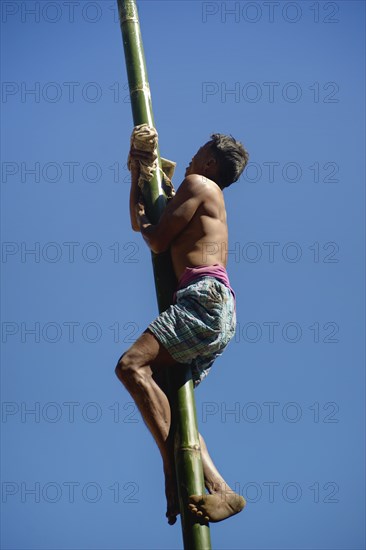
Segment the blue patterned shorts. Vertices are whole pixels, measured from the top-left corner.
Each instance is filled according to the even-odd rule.
[[[236,327],[236,320],[235,301],[230,289],[214,277],[205,276],[176,292],[176,302],[163,312],[150,324],[148,328],[168,351],[177,362],[191,365],[194,388],[206,377],[216,358],[221,355],[229,342],[234,335]]]

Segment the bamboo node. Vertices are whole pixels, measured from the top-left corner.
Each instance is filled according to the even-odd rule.
[[[179,447],[179,451],[188,452],[200,453],[201,451],[200,446],[195,444],[196,445],[186,446],[181,446]]]
[[[118,1],[118,7],[120,23],[124,23],[126,21],[132,21],[138,24],[139,24],[138,14],[137,7],[134,1],[126,1],[124,2]]]
[[[147,92],[150,96],[150,88],[148,83],[145,83],[141,86],[137,86],[133,88],[132,86],[130,89],[130,94],[141,91],[142,92]]]
[[[120,18],[120,22],[123,23],[127,21],[131,21],[137,23],[139,23],[139,21],[137,17],[133,16],[129,16],[125,15],[127,16],[123,16]]]

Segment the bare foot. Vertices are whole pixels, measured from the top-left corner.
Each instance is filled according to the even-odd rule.
[[[166,516],[170,525],[174,525],[176,521],[176,516],[180,513],[179,504],[178,494],[175,479],[170,477],[166,475],[165,478],[165,490],[167,502],[167,509]]]
[[[189,498],[189,507],[192,512],[200,518],[212,522],[219,522],[240,512],[245,507],[246,503],[244,498],[234,492],[224,492],[222,493],[200,495],[191,495]]]

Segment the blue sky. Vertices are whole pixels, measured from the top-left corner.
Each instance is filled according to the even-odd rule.
[[[312,2],[197,2],[140,0],[139,11],[161,154],[178,162],[174,183],[179,186],[191,157],[213,132],[229,133],[243,142],[250,154],[250,163],[242,179],[225,192],[230,236],[229,277],[237,295],[237,335],[196,393],[199,427],[224,478],[248,500],[242,514],[211,528],[212,545],[216,550],[333,549],[361,550],[364,546],[364,274],[364,41],[365,5],[362,1]],[[88,549],[169,550],[182,548],[180,525],[167,526],[161,461],[155,445],[131,399],[113,373],[117,359],[157,314],[150,255],[140,236],[130,229],[128,210],[129,178],[126,163],[132,124],[121,36],[114,2],[36,2],[2,1],[2,381],[2,548],[7,549]]]

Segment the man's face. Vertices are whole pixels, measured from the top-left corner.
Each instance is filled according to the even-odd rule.
[[[210,142],[208,142],[201,147],[193,157],[189,165],[186,169],[185,173],[185,177],[192,174],[206,175],[207,171],[207,164],[213,157],[210,146]]]

